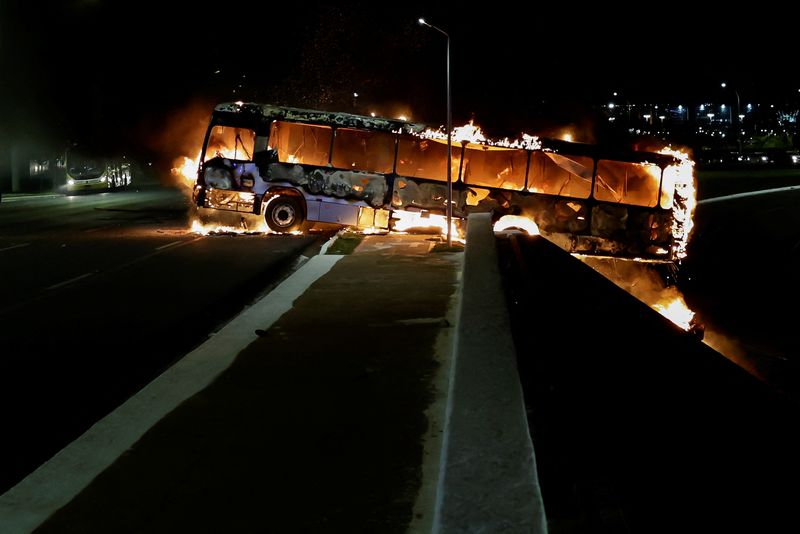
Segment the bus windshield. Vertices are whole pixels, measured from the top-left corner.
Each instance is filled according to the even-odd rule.
[[[84,155],[72,153],[68,156],[67,169],[70,175],[76,178],[86,179],[99,178],[105,171],[105,166],[100,163],[97,159],[91,158]]]
[[[205,153],[205,159],[210,159],[217,157],[246,161],[252,159],[255,143],[255,132],[251,129],[222,126],[217,125],[213,127],[210,133],[209,141]]]

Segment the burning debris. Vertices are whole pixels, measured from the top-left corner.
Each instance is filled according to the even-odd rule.
[[[604,257],[578,256],[581,260],[592,268],[684,330],[703,339],[705,327],[699,320],[694,312],[689,308],[677,287],[669,284],[671,264],[656,263]]]

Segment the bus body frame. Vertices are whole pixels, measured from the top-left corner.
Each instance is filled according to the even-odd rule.
[[[424,124],[350,114],[239,102],[216,105],[204,138],[192,199],[198,207],[262,215],[274,231],[301,230],[303,221],[390,229],[393,211],[446,214],[447,184],[445,180],[446,160],[440,161],[445,141],[430,136],[431,130]],[[543,138],[527,147],[490,145],[470,142],[452,144],[453,219],[462,220],[473,212],[492,212],[496,218],[506,215],[526,215],[535,221],[542,233],[570,252],[672,262],[677,260],[682,222],[674,213],[676,205],[683,200],[665,179],[666,170],[681,165],[674,156],[652,152],[629,151]],[[223,132],[234,145],[218,151],[216,132]]]

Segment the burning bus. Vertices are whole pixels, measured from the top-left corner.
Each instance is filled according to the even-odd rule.
[[[192,198],[200,210],[222,210],[263,216],[270,229],[276,232],[301,231],[306,223],[325,222],[361,228],[390,229],[405,216],[434,217],[447,213],[447,133],[418,123],[350,114],[239,102],[216,105],[203,141]],[[683,154],[674,151],[648,152],[612,149],[602,146],[525,136],[519,140],[488,141],[476,127],[455,128],[451,161],[453,218],[462,220],[474,212],[492,212],[497,220],[510,215],[532,220],[539,232],[572,253],[673,262],[683,257],[691,225],[694,194],[693,163]]]

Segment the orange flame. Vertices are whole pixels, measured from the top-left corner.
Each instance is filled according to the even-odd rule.
[[[197,150],[197,156],[193,159],[186,156],[181,156],[173,161],[173,168],[170,170],[173,175],[182,177],[191,185],[195,184],[201,154],[201,150]],[[233,159],[237,156],[234,148],[221,145],[208,148],[207,157],[213,157],[213,156]]]
[[[651,307],[678,326],[687,331],[689,330],[695,314],[686,304],[682,296],[679,295],[651,305]]]
[[[694,172],[694,163],[689,157],[687,153],[676,150],[668,146],[659,151],[659,153],[671,155],[679,160],[678,164],[668,167],[665,171],[664,181],[667,186],[674,184],[674,197],[672,201],[672,206],[661,206],[667,208],[672,207],[674,216],[673,225],[673,235],[676,239],[675,256],[679,261],[687,256],[686,250],[693,226],[693,215],[697,204],[696,195],[696,184]],[[673,187],[669,187],[670,192]]]
[[[202,235],[208,235],[218,233],[233,233],[237,234],[252,233],[273,233],[266,224],[264,220],[252,225],[252,227],[243,225],[237,226],[228,226],[215,223],[204,223],[195,218],[191,223],[190,232]]]
[[[512,228],[518,228],[524,230],[530,235],[540,235],[538,226],[531,218],[517,215],[504,215],[496,222],[493,228],[494,232],[500,232]]]
[[[521,139],[511,140],[508,138],[497,140],[487,138],[479,126],[474,125],[474,121],[470,120],[467,124],[453,128],[451,142],[455,144],[462,143],[473,143],[506,148],[514,148],[534,150],[541,149],[541,144],[538,137],[522,133]],[[417,135],[422,138],[427,139],[433,139],[447,142],[447,133],[445,127],[440,127],[437,131],[429,128]]]
[[[196,180],[200,155],[198,150],[198,155],[196,159],[192,159],[183,155],[172,162],[174,166],[171,170],[171,173],[184,179],[189,185],[193,185]]]
[[[447,234],[447,220],[446,216],[434,214],[415,212],[410,212],[394,211],[392,217],[396,220],[394,224],[394,231],[402,233],[415,228],[431,228],[438,229],[441,234]],[[451,220],[451,237],[455,240],[464,243],[464,239],[459,233],[455,218]]]

